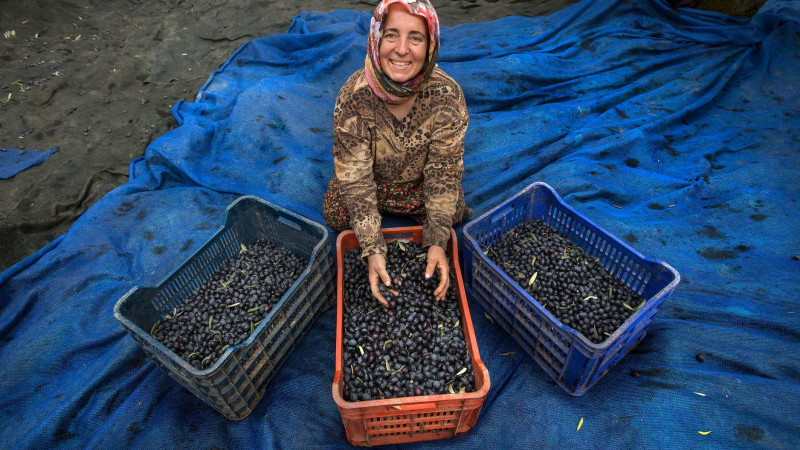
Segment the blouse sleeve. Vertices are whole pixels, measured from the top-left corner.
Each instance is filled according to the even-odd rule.
[[[436,116],[426,164],[423,170],[424,176],[424,192],[427,217],[423,227],[423,246],[437,245],[445,248],[449,238],[463,171],[464,137],[468,126],[469,118],[464,96],[459,86],[454,83],[443,88],[442,98],[447,100],[438,105],[435,112]]]
[[[373,173],[373,159],[371,141],[372,133],[367,123],[354,105],[359,103],[352,98],[359,93],[353,90],[353,83],[346,83],[339,94],[334,111],[334,132],[333,153],[335,174],[343,200],[349,212],[351,225],[362,249],[362,260],[373,254],[386,254],[386,245],[381,232],[381,217],[377,210],[376,189]]]

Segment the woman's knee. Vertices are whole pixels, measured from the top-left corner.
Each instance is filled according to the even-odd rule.
[[[337,184],[334,179],[330,181],[328,189],[323,198],[323,217],[326,224],[335,231],[340,232],[350,228],[350,218],[349,213],[341,197]]]

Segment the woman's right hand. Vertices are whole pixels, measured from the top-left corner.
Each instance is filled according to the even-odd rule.
[[[380,254],[373,254],[367,257],[368,277],[372,294],[385,308],[389,309],[389,303],[381,293],[379,289],[379,283],[383,283],[388,288],[391,286],[391,278],[386,270],[386,261],[384,256]],[[392,295],[397,296],[398,292],[390,289],[387,289]]]

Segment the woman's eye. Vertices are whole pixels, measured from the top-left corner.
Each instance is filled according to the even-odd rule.
[[[420,44],[424,43],[424,39],[420,36],[412,36],[410,40],[411,40],[412,43],[416,44]]]
[[[383,34],[383,39],[384,39],[391,42],[395,41],[397,38],[397,34],[392,32],[387,32]]]

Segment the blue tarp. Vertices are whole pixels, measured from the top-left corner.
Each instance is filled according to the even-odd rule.
[[[31,167],[42,163],[50,156],[58,150],[53,148],[42,151],[33,150],[0,148],[0,179],[7,179],[11,178],[18,173],[23,171]]]
[[[515,17],[443,28],[439,65],[462,85],[472,119],[466,138],[464,189],[478,216],[537,180],[550,184],[572,206],[647,256],[666,261],[681,273],[682,282],[656,315],[644,340],[586,394],[572,398],[553,383],[513,339],[487,319],[478,303],[470,301],[475,332],[492,384],[474,429],[464,436],[425,444],[433,448],[483,448],[596,447],[601,448],[800,447],[799,278],[800,166],[800,1],[769,0],[751,20],[689,9],[672,9],[665,0],[586,0],[544,18]],[[181,125],[150,144],[144,157],[131,163],[131,180],[94,204],[63,237],[0,274],[0,442],[10,448],[270,448],[346,447],[342,420],[330,394],[334,369],[335,309],[323,314],[275,376],[255,411],[242,421],[228,421],[156,368],[112,314],[113,305],[134,285],[153,286],[206,242],[222,223],[225,207],[241,194],[253,194],[321,223],[321,198],[332,171],[332,111],[338,88],[364,61],[368,13],[341,10],[330,13],[302,12],[286,33],[258,38],[242,46],[208,81],[193,102],[178,103],[173,110]]]

